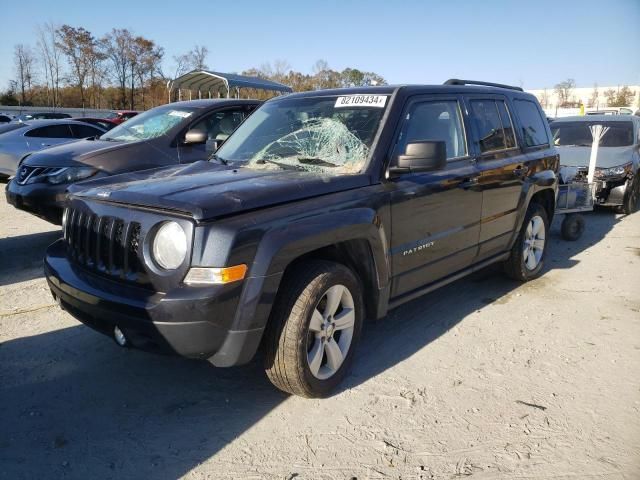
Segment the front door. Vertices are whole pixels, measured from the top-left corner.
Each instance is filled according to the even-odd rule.
[[[251,110],[246,106],[238,106],[216,111],[207,115],[203,118],[199,119],[188,128],[191,130],[200,130],[207,134],[207,139],[206,143],[200,144],[186,144],[178,142],[179,163],[189,163],[200,160],[206,160],[215,150],[216,142],[221,143],[227,139],[231,134],[244,120],[249,115]]]
[[[410,292],[470,266],[476,258],[482,200],[481,192],[477,188],[478,171],[469,153],[465,132],[468,128],[462,114],[460,97],[455,96],[422,96],[411,99],[407,104],[391,161],[404,151],[407,143],[418,141],[445,141],[447,150],[447,166],[441,171],[402,174],[389,180],[391,188],[391,251],[393,280],[391,296],[397,296]]]

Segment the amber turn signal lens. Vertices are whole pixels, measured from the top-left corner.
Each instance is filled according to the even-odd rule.
[[[236,265],[237,266],[219,268],[215,267],[192,267],[187,274],[184,280],[184,283],[191,284],[225,284],[235,282],[244,279],[247,272],[247,268],[246,264]]]

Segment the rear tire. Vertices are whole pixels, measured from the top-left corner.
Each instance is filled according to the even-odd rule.
[[[528,208],[519,234],[511,250],[509,258],[504,262],[505,273],[513,279],[525,282],[534,279],[540,275],[544,266],[548,236],[548,217],[545,209],[539,203],[531,203]]]
[[[564,239],[570,241],[575,241],[579,239],[582,235],[584,231],[585,227],[585,221],[583,216],[579,214],[574,213],[566,215],[562,222],[561,229],[561,234]]]
[[[351,270],[341,264],[314,259],[300,265],[287,275],[281,286],[267,331],[265,349],[265,368],[267,376],[276,387],[288,393],[310,398],[328,396],[347,374],[362,327],[364,308],[360,284]]]

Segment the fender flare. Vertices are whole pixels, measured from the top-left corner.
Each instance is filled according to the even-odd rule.
[[[385,289],[389,283],[390,271],[387,236],[375,210],[367,208],[356,208],[348,210],[329,212],[304,218],[300,220],[280,225],[270,230],[263,236],[257,249],[250,276],[247,280],[234,321],[234,330],[265,328],[285,270],[294,261],[304,255],[316,250],[350,240],[365,240],[371,251],[373,266],[376,273],[378,289]]]

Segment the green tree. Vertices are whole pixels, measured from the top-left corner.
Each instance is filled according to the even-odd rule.
[[[85,107],[85,85],[92,65],[100,55],[98,51],[96,40],[91,33],[82,27],[76,28],[68,25],[64,25],[57,30],[58,46],[67,58],[71,69],[72,82],[77,86],[80,94],[80,100],[82,107]]]

